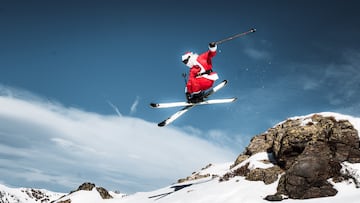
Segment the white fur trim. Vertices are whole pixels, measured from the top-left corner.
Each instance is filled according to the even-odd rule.
[[[217,49],[217,45],[214,46],[216,47],[210,47],[209,45],[209,50],[213,52],[215,52]]]
[[[198,73],[204,73],[205,72],[205,68],[201,65],[203,64],[200,64],[196,59],[196,63],[194,63],[200,67],[200,72]]]

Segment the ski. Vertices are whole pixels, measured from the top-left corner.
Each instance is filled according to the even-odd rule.
[[[227,103],[233,102],[238,98],[232,98],[228,99],[220,99],[208,100],[203,102],[195,103],[190,104],[190,103],[186,103],[186,106],[184,107],[180,110],[163,121],[159,123],[158,124],[159,127],[162,127],[167,125],[171,123],[178,118],[184,114],[192,108],[198,105],[214,104]],[[159,108],[163,108],[165,107],[161,107]]]
[[[163,121],[159,123],[158,124],[159,128],[167,125],[171,123],[181,116],[194,107],[198,105],[203,105],[213,103],[213,104],[222,103],[227,103],[232,102],[236,100],[236,98],[232,98],[230,99],[223,99],[207,100],[197,103],[177,102],[175,102],[175,105],[182,106],[186,105],[180,110],[175,113]],[[205,93],[204,99],[208,98],[211,95],[218,91],[222,88],[227,84],[227,80],[225,80],[221,82],[221,83],[214,87],[212,89]],[[168,107],[160,107],[161,104],[151,103],[151,107],[156,108],[170,108]],[[163,106],[166,104],[164,103],[161,105]],[[176,106],[171,106],[174,107]]]
[[[214,104],[229,103],[234,102],[237,98],[233,97],[235,98],[222,99],[218,99],[206,100],[201,102],[195,103],[182,102],[178,102],[160,103],[151,103],[150,106],[154,108],[164,108],[181,107],[195,105],[203,105]]]
[[[178,118],[188,111],[196,105],[189,105],[191,106],[186,106],[169,117],[163,121],[159,123],[158,124],[159,127],[162,127],[167,125],[171,123]]]

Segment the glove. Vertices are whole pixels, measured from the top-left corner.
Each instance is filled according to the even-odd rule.
[[[216,43],[215,42],[211,42],[210,44],[209,42],[209,47],[212,48],[216,47]]]

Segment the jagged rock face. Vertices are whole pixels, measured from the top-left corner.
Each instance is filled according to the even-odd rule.
[[[93,190],[93,189],[95,186],[95,184],[87,182],[86,182],[82,184],[81,184],[76,191],[85,190],[85,191],[89,191]]]
[[[239,164],[247,157],[259,152],[268,152],[273,153],[276,163],[285,173],[280,179],[276,195],[267,197],[270,200],[279,200],[280,195],[286,195],[292,198],[301,199],[330,196],[334,196],[337,192],[327,180],[330,178],[337,178],[340,176],[341,162],[346,161],[353,163],[360,163],[359,137],[357,131],[349,121],[344,120],[338,121],[332,117],[324,117],[316,114],[307,119],[288,120],[270,129],[266,132],[253,138],[243,154],[238,157],[233,166]],[[266,171],[262,170],[259,177],[267,177]],[[246,175],[251,174],[249,171]]]
[[[356,130],[349,121],[337,121],[331,117],[323,117],[315,114],[306,124],[299,120],[289,120],[275,128],[274,135],[273,153],[279,165],[287,171],[279,183],[278,188],[278,193],[287,195],[291,198],[301,199],[330,196],[334,196],[338,193],[327,180],[330,178],[335,178],[342,175],[340,173],[341,167],[340,163],[344,161],[355,162],[359,161],[359,138]]]
[[[101,187],[98,187],[96,188],[103,200],[104,199],[111,199],[113,198],[105,188]]]
[[[301,119],[295,120],[289,120],[282,124],[275,127],[275,130],[269,131],[270,137],[274,138],[273,146],[272,149],[275,157],[279,165],[286,169],[289,169],[300,154],[302,154],[306,147],[317,142],[323,142],[326,146],[330,147],[330,154],[325,154],[320,151],[320,156],[332,157],[334,159],[342,162],[346,160],[352,162],[359,162],[357,152],[359,149],[359,138],[356,130],[349,121],[337,121],[332,117],[323,117],[315,114],[307,123],[302,123]]]
[[[331,160],[331,151],[327,145],[323,142],[319,142],[307,146],[303,153],[299,155],[295,161],[281,178],[279,182],[278,189],[278,193],[283,194],[287,194],[290,198],[301,199],[314,198],[318,197],[333,196],[337,194],[337,192],[327,180],[333,177],[337,177],[341,175],[340,172],[341,166],[339,162]]]

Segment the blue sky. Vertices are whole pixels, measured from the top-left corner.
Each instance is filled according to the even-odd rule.
[[[229,80],[228,86],[212,97],[216,98],[239,97],[236,103],[223,105],[203,106],[193,109],[166,129],[154,129],[154,134],[172,131],[214,144],[213,153],[220,147],[225,154],[232,154],[229,160],[242,151],[252,137],[263,132],[277,123],[289,117],[317,112],[330,111],[360,116],[360,65],[360,49],[359,45],[360,21],[357,1],[284,1],[280,0],[236,1],[114,1],[0,1],[0,81],[2,98],[15,97],[24,101],[41,103],[46,110],[50,101],[52,109],[61,109],[60,112],[79,111],[86,115],[95,115],[106,120],[115,116],[135,120],[154,125],[173,113],[178,109],[149,109],[149,102],[184,101],[184,82],[181,74],[189,70],[181,62],[181,55],[187,51],[202,52],[207,50],[208,43],[254,28],[258,29],[256,33],[219,45],[217,56],[213,59],[214,69],[222,79]],[[9,135],[25,125],[4,113],[2,123],[14,122],[10,125],[1,124],[2,141],[9,139],[0,156],[11,163],[15,163],[5,151],[12,144],[25,141]],[[65,133],[61,136],[48,138],[49,142],[64,146],[62,141],[68,139],[81,145],[80,141]],[[187,169],[151,185],[165,184],[168,180],[186,172],[196,170],[190,163]],[[14,185],[21,185],[22,178],[6,179],[0,176],[0,181]],[[54,184],[50,186],[34,181],[40,186],[64,190],[68,188]],[[136,186],[122,189],[131,192],[152,188]],[[37,126],[32,123],[29,131],[36,133]],[[98,173],[100,169],[95,169],[83,177],[84,181],[91,173]],[[106,186],[111,184],[103,180],[97,180]],[[114,138],[113,142],[122,142]],[[165,143],[172,143],[170,138]]]

